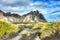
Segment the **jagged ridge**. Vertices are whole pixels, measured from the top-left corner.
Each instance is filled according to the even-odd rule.
[[[14,14],[12,14],[9,12],[6,13],[0,10],[0,19],[3,19],[9,21],[13,23],[21,23],[34,22],[47,22],[43,15],[41,13],[40,14],[38,10],[29,12],[30,13],[25,14],[21,16],[17,14],[12,13]]]

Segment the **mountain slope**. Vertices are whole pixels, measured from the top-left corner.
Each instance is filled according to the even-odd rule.
[[[36,11],[32,11],[22,16],[23,20],[23,22],[47,22],[44,17],[41,13],[40,14],[38,10]]]
[[[34,22],[47,22],[42,14],[41,13],[40,14],[38,10],[29,12],[30,13],[25,14],[21,16],[17,14],[11,14],[10,12],[4,13],[4,12],[0,10],[0,19],[3,19],[9,21],[13,23],[21,23]]]

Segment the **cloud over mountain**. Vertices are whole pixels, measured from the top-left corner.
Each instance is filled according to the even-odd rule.
[[[60,10],[60,1],[59,0],[48,0],[46,1],[46,0],[0,0],[0,9],[6,12],[13,12],[13,13],[17,13],[22,15],[25,14],[31,11],[31,10],[39,10],[39,12],[41,12],[49,22],[50,21],[49,19],[51,19],[53,22],[54,18],[52,18],[53,16],[49,14],[57,14],[58,15],[58,14],[57,14],[58,12],[55,13],[51,13],[56,11],[59,11],[60,14],[60,11],[59,10]],[[49,18],[49,19],[46,18]],[[50,15],[50,16],[49,16]],[[56,16],[56,15],[55,15]],[[51,16],[51,17],[50,16]],[[51,18],[52,18],[52,19]]]

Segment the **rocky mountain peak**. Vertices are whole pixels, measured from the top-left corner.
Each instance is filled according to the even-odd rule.
[[[24,15],[23,14],[24,18],[23,22],[36,22],[34,21],[39,22],[46,22],[46,21],[42,13],[38,13],[40,12],[37,10],[36,11],[32,11]]]
[[[3,12],[1,9],[0,12]]]
[[[4,12],[0,10],[1,13],[2,12],[1,14],[0,12],[1,15],[0,14],[1,18],[3,15],[3,19],[5,19],[13,23],[21,23],[34,22],[47,22],[41,12],[40,14],[38,10],[29,12],[30,13],[25,14],[21,16],[18,14],[13,13],[13,14],[10,12],[4,13]]]
[[[39,11],[37,9],[36,11],[32,11],[26,14],[30,14],[35,15],[39,14]]]
[[[39,11],[37,10],[33,12],[35,13],[33,14],[38,15],[39,13]]]
[[[0,15],[1,13],[4,14],[4,13],[1,9],[0,11]]]

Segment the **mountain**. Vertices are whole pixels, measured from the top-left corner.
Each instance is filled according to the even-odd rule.
[[[30,13],[25,14],[21,16],[17,14],[13,13],[13,14],[9,12],[6,13],[0,10],[0,19],[3,19],[9,21],[13,23],[21,23],[34,22],[47,22],[43,15],[42,14],[41,12],[40,14],[38,10],[29,12]]]
[[[44,17],[41,13],[40,14],[38,10],[36,11],[32,11],[22,16],[23,20],[23,22],[46,22],[45,18]]]

